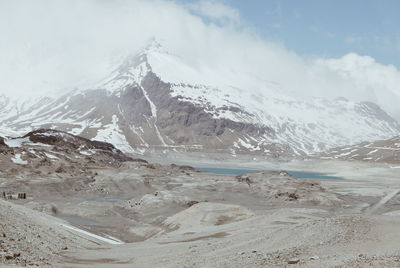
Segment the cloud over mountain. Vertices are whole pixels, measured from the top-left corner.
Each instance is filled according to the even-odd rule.
[[[400,108],[396,105],[400,100],[400,72],[396,67],[379,64],[372,58],[351,53],[338,59],[306,58],[286,49],[283,45],[263,40],[241,19],[238,11],[215,0],[203,0],[190,5],[183,5],[176,2],[157,0],[142,1],[138,0],[93,1],[61,0],[56,1],[44,0],[32,1],[16,0],[14,1],[2,1],[0,11],[0,73],[0,92],[10,94],[27,94],[31,92],[40,93],[90,85],[106,74],[119,63],[122,56],[135,53],[151,39],[156,37],[169,51],[200,72],[231,78],[233,83],[246,84],[249,90],[267,90],[273,88],[296,95],[300,98],[318,97],[331,98],[342,96],[355,101],[373,101],[400,120]],[[237,73],[245,73],[249,79],[242,81],[235,79]]]

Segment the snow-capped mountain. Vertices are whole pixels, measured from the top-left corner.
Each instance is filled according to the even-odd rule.
[[[127,57],[125,61],[103,81],[89,89],[74,90],[60,97],[54,98],[45,97],[32,100],[12,100],[6,97],[0,98],[0,131],[17,132],[25,132],[38,128],[55,128],[88,138],[109,142],[125,152],[142,153],[149,150],[187,150],[238,153],[260,153],[274,157],[283,156],[304,155],[344,145],[393,137],[400,134],[400,125],[375,104],[366,102],[356,103],[344,99],[328,100],[319,99],[301,100],[282,93],[276,83],[263,80],[250,74],[236,73],[226,70],[218,72],[185,63],[183,59],[166,51],[158,44],[153,44],[137,55]]]

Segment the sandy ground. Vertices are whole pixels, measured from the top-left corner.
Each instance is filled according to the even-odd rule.
[[[6,264],[35,265],[58,267],[400,267],[400,170],[387,165],[356,162],[330,161],[269,162],[262,160],[238,159],[224,162],[225,167],[242,167],[264,170],[307,170],[327,172],[341,176],[343,180],[296,180],[283,171],[268,171],[239,176],[217,175],[197,172],[187,167],[131,162],[115,168],[93,168],[86,171],[93,175],[85,179],[67,174],[55,174],[0,178],[0,189],[28,192],[28,200],[0,201],[0,245],[5,254],[0,255],[0,261]],[[212,166],[215,159],[189,159],[198,166]],[[33,245],[18,241],[19,234],[30,239]],[[174,158],[171,160],[185,164],[190,163]],[[6,233],[6,237],[1,237],[1,232]],[[39,247],[42,242],[46,250]]]

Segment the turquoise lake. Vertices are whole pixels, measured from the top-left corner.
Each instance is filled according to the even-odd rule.
[[[204,168],[195,168],[198,170],[204,172],[216,174],[233,175],[238,175],[250,173],[254,173],[262,170],[244,169],[239,169],[217,168],[210,168],[206,167]],[[336,176],[332,176],[324,173],[305,171],[293,171],[289,170],[285,172],[287,172],[295,178],[298,179],[343,179],[341,178]]]

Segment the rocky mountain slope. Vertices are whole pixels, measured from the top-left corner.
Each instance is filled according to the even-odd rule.
[[[105,142],[93,141],[61,131],[46,129],[39,129],[20,137],[12,138],[8,137],[4,138],[0,137],[0,165],[2,176],[14,176],[18,174],[33,173],[37,175],[44,174],[59,174],[63,173],[80,176],[91,175],[87,170],[88,167],[119,167],[123,162],[130,161],[138,161],[127,156],[117,149],[111,144]]]
[[[332,149],[322,154],[322,157],[328,159],[358,160],[365,161],[376,162],[395,163],[400,164],[400,136],[398,136],[393,138],[385,140],[380,140],[372,142],[366,142],[358,144],[351,146],[346,146]]]
[[[26,132],[39,128],[49,128],[61,130],[91,139],[105,141],[113,144],[122,151],[128,153],[142,153],[153,150],[200,151],[218,152],[234,154],[241,153],[256,153],[274,157],[301,156],[339,146],[373,140],[390,138],[400,133],[400,125],[375,104],[366,102],[356,103],[344,99],[330,100],[317,99],[301,100],[282,93],[277,84],[250,75],[225,72],[218,73],[196,67],[186,63],[181,57],[168,53],[158,44],[153,44],[137,55],[129,56],[108,78],[89,89],[75,90],[56,98],[47,97],[31,99],[14,100],[4,96],[0,100],[0,131],[9,133],[16,132]]]

